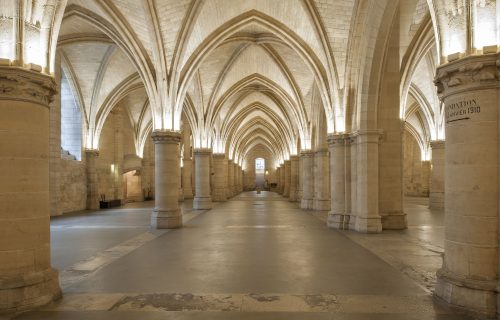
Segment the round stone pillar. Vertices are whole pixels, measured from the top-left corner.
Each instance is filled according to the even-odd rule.
[[[499,105],[500,83],[498,79],[500,68],[498,53],[464,58],[439,67],[435,81],[440,99],[444,102],[445,108],[446,137],[445,160],[445,240],[443,266],[437,273],[438,279],[434,294],[454,305],[493,318],[497,311],[498,282],[499,210],[499,131]]]
[[[290,160],[285,160],[284,163],[284,182],[285,180],[284,187],[283,196],[288,197],[290,196],[290,185],[291,173],[291,169]]]
[[[295,155],[294,155],[290,157],[290,176],[289,197],[289,201],[294,202],[297,200],[297,190],[298,186],[299,162],[299,157]]]
[[[330,193],[331,201],[331,210],[328,215],[328,219],[327,223],[329,227],[339,229],[348,229],[349,221],[349,216],[346,216],[345,203],[345,139],[344,135],[329,135],[328,139],[330,154],[330,167],[331,195]]]
[[[300,173],[302,178],[302,192],[301,209],[313,209],[313,198],[314,194],[313,185],[314,176],[313,173],[313,169],[314,153],[311,151],[304,151],[301,153],[302,165],[302,169]]]
[[[85,152],[86,165],[87,193],[87,209],[92,210],[99,209],[99,204],[100,198],[98,185],[97,162],[98,157],[99,153],[98,150],[92,149],[86,149]]]
[[[0,219],[0,314],[25,311],[49,303],[61,295],[58,279],[58,272],[51,267],[50,248],[49,170],[49,105],[56,91],[55,82],[50,76],[20,68],[0,67]]]
[[[195,165],[195,173],[196,177],[195,190],[195,195],[193,203],[193,208],[196,210],[207,210],[212,208],[212,201],[210,193],[210,157],[212,152],[211,149],[194,149]]]
[[[215,172],[214,177],[214,188],[212,196],[213,200],[219,202],[223,202],[227,200],[227,187],[228,183],[227,178],[228,170],[227,166],[228,162],[224,154],[214,154],[213,159]]]
[[[182,227],[182,217],[178,202],[179,194],[179,169],[180,165],[179,160],[179,148],[181,136],[179,132],[171,131],[153,131],[152,138],[155,144],[155,207],[152,213],[151,220],[151,227],[159,229],[163,229],[178,228]]]
[[[330,210],[331,206],[330,195],[330,185],[329,154],[328,150],[319,150],[314,153],[314,194],[313,209],[325,211],[326,210]]]
[[[445,171],[444,173],[445,165],[445,141],[431,141],[430,145],[432,150],[431,169],[431,175],[429,199],[429,207],[432,209],[437,209],[441,210],[444,209],[444,179]]]

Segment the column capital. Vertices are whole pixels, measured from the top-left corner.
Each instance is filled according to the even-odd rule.
[[[85,152],[86,156],[99,156],[99,150],[97,149],[85,149]]]
[[[181,140],[181,133],[177,131],[153,131],[151,135],[152,138],[155,144],[179,144]]]
[[[304,150],[303,152],[302,150],[300,156],[304,158],[310,158],[314,157],[315,152],[314,152],[311,150]]]
[[[440,66],[437,70],[437,75],[434,80],[438,93],[439,98],[443,101],[447,96],[466,91],[489,88],[493,89],[497,86],[499,81],[498,74],[500,67],[500,54],[496,53],[494,54],[488,54],[469,56]]]
[[[315,156],[328,156],[329,154],[329,150],[327,149],[319,149],[314,152]]]
[[[360,130],[350,133],[348,137],[350,143],[355,141],[356,140],[360,143],[379,143],[382,139],[384,135],[384,134],[383,130]]]
[[[328,134],[327,138],[328,144],[330,147],[333,146],[341,146],[345,145],[345,139],[349,136],[346,134],[342,134],[330,133],[332,134]]]
[[[430,145],[432,150],[439,149],[444,149],[445,147],[445,141],[443,140],[437,140],[435,141],[430,141]]]
[[[193,150],[193,154],[196,156],[197,155],[211,155],[212,153],[212,149],[208,148],[197,148]]]
[[[298,161],[299,157],[298,155],[291,155],[290,158],[289,162],[290,161]]]
[[[226,157],[225,153],[213,153],[214,160],[215,159],[223,160],[227,158]]]
[[[55,80],[51,76],[19,67],[0,67],[0,100],[13,100],[29,102],[48,107],[53,100],[54,95],[57,93]]]

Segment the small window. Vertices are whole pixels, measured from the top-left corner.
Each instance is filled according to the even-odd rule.
[[[265,168],[265,159],[261,158],[257,158],[255,161],[255,166],[256,170],[264,170]]]
[[[82,119],[80,109],[68,79],[63,70],[62,72],[61,83],[61,154],[64,159],[71,159],[81,161],[82,145]]]

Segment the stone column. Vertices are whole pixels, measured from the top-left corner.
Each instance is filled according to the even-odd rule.
[[[99,209],[99,203],[100,199],[98,183],[97,164],[97,158],[99,154],[98,150],[90,149],[85,149],[86,165],[87,189],[87,209],[94,210]]]
[[[179,132],[171,131],[153,131],[152,138],[155,144],[155,207],[152,213],[151,220],[151,227],[159,229],[163,229],[178,228],[182,227],[182,216],[178,201],[179,177],[179,148],[181,136]]]
[[[355,132],[354,136],[356,141],[356,157],[357,161],[356,188],[357,195],[356,196],[357,201],[356,208],[356,220],[354,223],[354,229],[359,232],[370,233],[377,233],[382,231],[382,226],[381,217],[379,214],[378,189],[379,185],[378,176],[379,178],[378,163],[378,149],[380,134],[378,131]]]
[[[429,207],[432,209],[444,209],[444,196],[445,154],[445,141],[431,141],[432,154],[431,165],[430,193],[429,196]]]
[[[280,167],[280,182],[281,180],[280,189],[280,194],[284,196],[285,194],[285,164],[283,163]]]
[[[301,177],[303,191],[302,189],[301,209],[313,209],[313,198],[314,190],[313,186],[314,182],[313,167],[314,153],[311,151],[303,151],[301,154],[302,165],[302,169],[300,173]]]
[[[210,158],[212,153],[211,149],[194,149],[195,165],[195,172],[196,178],[195,191],[195,195],[193,203],[193,208],[196,210],[207,210],[212,208],[212,201],[210,191]]]
[[[39,73],[20,68],[0,67],[0,188],[0,313],[11,313],[25,311],[48,303],[61,296],[58,279],[58,272],[51,267],[50,248],[49,167],[49,104],[57,90],[53,78]]]
[[[290,157],[290,176],[289,197],[289,201],[294,202],[297,200],[298,177],[299,171],[299,157],[296,155],[294,155]]]
[[[192,170],[193,165],[191,151],[191,131],[188,125],[184,125],[182,137],[183,141],[183,162],[182,175],[182,179],[183,199],[193,199],[193,193]]]
[[[328,150],[322,150],[315,151],[314,156],[314,163],[315,161],[314,170],[314,194],[313,209],[325,211],[326,210],[330,210],[331,206],[330,195],[330,173],[329,154]]]
[[[437,273],[438,278],[435,294],[452,304],[481,314],[485,317],[495,317],[497,311],[499,265],[498,260],[499,232],[499,126],[499,103],[500,83],[498,76],[500,70],[498,53],[489,55],[472,56],[449,63],[438,68],[436,80],[439,95],[445,106],[446,136],[445,161],[445,238],[443,266]]]
[[[223,202],[227,200],[228,170],[227,166],[228,162],[224,154],[214,154],[213,157],[215,173],[214,178],[214,187],[212,196],[213,200],[219,202]]]
[[[291,167],[290,160],[285,160],[284,163],[284,170],[285,168],[284,179],[285,182],[284,187],[284,191],[283,195],[286,197],[289,197],[290,195],[290,187],[291,171]]]
[[[348,229],[349,221],[349,216],[346,215],[345,204],[345,135],[332,135],[334,134],[328,136],[329,149],[330,153],[330,160],[331,202],[331,210],[328,215],[328,219],[327,223],[330,228],[343,229]]]
[[[227,198],[230,198],[234,196],[233,190],[234,186],[234,168],[232,160],[228,160],[228,175],[227,194]]]

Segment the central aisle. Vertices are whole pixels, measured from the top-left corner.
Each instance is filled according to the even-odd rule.
[[[65,288],[64,300],[42,311],[24,315],[22,319],[245,319],[423,319],[466,319],[451,313],[446,308],[433,304],[430,296],[418,285],[369,251],[349,239],[342,233],[327,228],[323,222],[274,193],[245,192],[227,202],[217,205],[214,209],[202,213],[185,224],[185,228],[169,231],[138,245],[125,254],[86,277]]]

